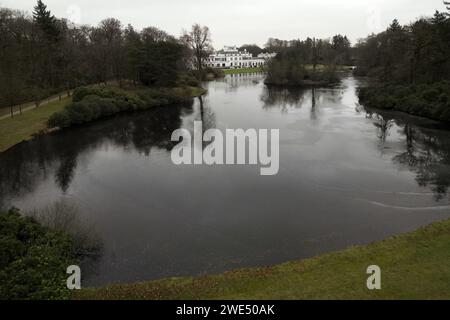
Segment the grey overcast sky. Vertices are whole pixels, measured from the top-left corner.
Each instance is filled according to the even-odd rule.
[[[442,0],[43,0],[55,16],[68,18],[78,23],[95,25],[104,18],[111,17],[118,18],[125,25],[129,23],[138,29],[148,26],[155,26],[177,36],[181,34],[182,29],[188,29],[194,22],[210,27],[215,48],[220,48],[224,45],[241,45],[247,43],[263,45],[269,37],[273,37],[287,40],[308,37],[326,38],[338,33],[347,35],[353,42],[373,32],[377,32],[385,28],[395,17],[402,23],[407,23],[418,17],[432,15],[436,9],[441,11],[445,10]],[[32,0],[0,0],[0,7],[14,8],[31,12],[36,1]]]

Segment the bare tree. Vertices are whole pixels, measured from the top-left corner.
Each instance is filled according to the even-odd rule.
[[[121,81],[123,72],[121,62],[124,61],[124,52],[122,44],[122,35],[123,37],[122,25],[119,20],[112,18],[108,18],[101,21],[97,27],[92,29],[90,33],[90,41],[92,45],[91,57],[98,82],[103,82],[106,84],[111,78],[115,78],[121,85]]]
[[[170,35],[166,32],[155,27],[145,27],[141,32],[141,34],[142,40],[146,42],[149,41],[157,42],[162,41],[175,40],[173,36]]]
[[[443,0],[444,4],[449,12],[449,13],[446,13],[446,15],[450,17],[450,5],[450,1],[444,1]]]
[[[206,26],[201,26],[198,24],[194,24],[190,32],[185,31],[181,38],[184,43],[192,50],[194,58],[194,63],[195,67],[198,71],[202,71],[203,67],[204,60],[212,50],[211,36],[209,28]]]

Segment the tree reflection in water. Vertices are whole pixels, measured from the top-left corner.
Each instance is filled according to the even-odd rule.
[[[230,93],[237,92],[239,87],[240,88],[252,87],[259,84],[259,83],[264,81],[265,76],[265,72],[254,72],[250,73],[232,74],[226,75],[224,78],[216,80],[225,83],[228,85],[225,89],[225,92]]]
[[[367,112],[368,116],[366,118],[372,119],[374,120],[373,124],[377,129],[377,136],[381,143],[386,142],[386,140],[389,135],[389,131],[395,123],[396,122],[392,119],[388,119],[388,120],[384,119],[381,115]]]
[[[385,143],[390,131],[394,128],[398,128],[398,134],[401,140],[401,148],[404,150],[397,151],[396,155],[393,156],[392,161],[400,167],[408,169],[416,174],[416,180],[419,186],[425,187],[429,186],[433,192],[436,200],[438,201],[443,199],[449,195],[450,177],[450,144],[448,131],[428,129],[411,123],[407,117],[403,117],[399,114],[393,115],[388,113],[367,111],[368,118],[373,119],[375,127],[377,127],[377,136],[381,144]]]
[[[164,149],[170,151],[178,142],[171,142],[171,135],[173,131],[181,126],[183,117],[193,112],[193,101],[185,104],[162,107],[147,111],[118,116],[113,119],[94,123],[81,127],[60,132],[50,135],[40,137],[28,143],[23,143],[4,153],[0,158],[0,208],[7,206],[7,199],[22,196],[34,190],[37,184],[48,177],[49,172],[55,172],[54,179],[63,192],[67,191],[72,181],[77,164],[79,155],[83,152],[94,149],[106,142],[112,142],[116,145],[127,149],[131,148],[142,154],[149,156],[152,148]]]
[[[309,92],[308,90],[293,88],[292,87],[288,88],[272,87],[273,86],[267,87],[266,85],[260,98],[264,104],[263,109],[267,110],[273,108],[280,108],[282,113],[286,113],[293,109],[300,109],[307,101],[311,101],[311,98],[307,96]]]
[[[317,120],[319,115],[319,107],[322,105],[332,105],[340,103],[342,99],[342,92],[340,90],[317,88],[313,87],[305,89],[305,88],[265,86],[259,100],[263,101],[263,109],[268,110],[275,108],[281,109],[282,113],[294,112],[302,108],[310,108],[310,120]]]
[[[384,148],[391,131],[395,128],[400,128],[396,135],[401,141],[392,160],[394,164],[407,169],[415,173],[418,185],[424,187],[430,187],[434,194],[437,201],[449,196],[450,178],[450,142],[448,130],[439,130],[431,129],[420,126],[420,120],[414,122],[408,117],[398,113],[392,114],[385,112],[376,112],[362,108],[357,108],[356,113],[366,112],[366,118],[372,120],[375,127],[376,136],[380,144],[380,148]],[[310,119],[313,121],[317,119],[318,101],[324,101],[335,103],[340,101],[342,92],[338,90],[305,89],[265,87],[261,97],[264,109],[281,108],[281,112],[285,113],[305,107],[310,106]],[[439,124],[433,122],[430,126],[440,128]]]
[[[127,149],[132,149],[139,153],[149,156],[153,147],[169,151],[178,143],[170,141],[172,132],[181,127],[191,128],[193,120],[203,120],[203,131],[216,126],[216,118],[207,98],[201,98],[194,109],[193,104],[156,108],[146,112],[121,115],[113,119],[99,122],[47,136],[43,136],[31,142],[21,144],[3,154],[0,158],[0,207],[6,207],[10,198],[22,196],[32,191],[40,181],[47,179],[49,174],[54,174],[55,181],[64,193],[68,190],[73,178],[75,170],[80,161],[80,154],[86,151],[95,149],[106,142],[112,142],[117,146]],[[393,163],[414,173],[418,184],[430,188],[438,201],[449,195],[450,179],[450,141],[448,131],[433,129],[440,126],[434,123],[425,128],[422,121],[414,121],[409,117],[405,117],[400,114],[366,110],[366,118],[371,120],[376,129],[375,132],[380,148],[386,148],[396,139],[396,146],[391,150]],[[314,122],[320,115],[319,111],[326,103],[341,100],[339,90],[315,89],[304,90],[271,88],[265,87],[261,96],[264,109],[280,108],[283,113],[309,107],[309,119]],[[361,108],[360,113],[365,111]]]

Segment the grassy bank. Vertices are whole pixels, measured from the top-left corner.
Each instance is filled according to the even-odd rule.
[[[31,139],[36,134],[47,129],[47,120],[56,112],[63,110],[65,106],[71,102],[71,98],[65,98],[60,101],[56,101],[25,112],[22,115],[18,115],[13,118],[9,118],[0,120],[0,152],[2,152],[22,141]]]
[[[271,267],[236,270],[217,275],[194,278],[178,278],[124,285],[116,285],[95,289],[84,289],[76,293],[72,298],[79,299],[450,299],[450,220],[432,224],[419,230],[365,246],[355,247],[339,252],[323,255],[316,258],[293,262]],[[366,270],[368,265],[379,265],[382,271],[382,290],[369,291],[366,286],[367,275]]]
[[[255,67],[253,68],[248,68],[230,69],[223,69],[223,71],[225,75],[230,74],[237,74],[246,73],[263,72],[264,70],[264,68],[260,67]]]
[[[55,117],[55,114],[62,114],[66,112],[68,106],[73,106],[72,98],[66,98],[59,101],[51,102],[42,106],[25,112],[21,115],[18,115],[13,118],[9,118],[0,120],[0,152],[3,152],[15,145],[23,141],[31,139],[35,135],[47,131],[51,125],[49,127],[49,120]],[[167,104],[177,99],[187,99],[199,96],[205,93],[204,88],[194,87],[185,87],[181,88],[175,88],[160,90],[153,89],[149,92],[143,89],[137,90],[127,90],[122,92],[132,97],[136,97],[140,94],[146,93],[152,101],[142,101],[143,107],[141,108]],[[106,116],[114,113],[116,105],[113,100],[114,106],[104,115]],[[117,91],[117,87],[113,86],[105,87]],[[105,102],[105,99],[98,101],[93,98],[92,102]],[[101,88],[98,86],[91,86],[92,89]],[[102,105],[107,109],[111,106]]]

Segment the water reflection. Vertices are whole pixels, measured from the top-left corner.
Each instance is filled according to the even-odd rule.
[[[53,202],[67,199],[78,205],[82,218],[89,218],[98,225],[104,248],[103,254],[92,272],[85,272],[87,285],[103,285],[113,282],[131,282],[175,276],[215,273],[241,267],[270,265],[379,240],[398,233],[408,231],[448,216],[450,173],[450,131],[441,129],[436,123],[392,113],[366,110],[357,104],[356,89],[358,81],[352,78],[345,79],[340,87],[301,90],[268,88],[263,85],[263,75],[243,75],[207,83],[208,94],[188,105],[159,108],[148,111],[125,115],[47,136],[20,145],[0,155],[0,206],[14,205],[24,210],[44,207]],[[203,121],[203,129],[270,128],[280,129],[280,173],[274,177],[261,177],[255,166],[176,166],[171,162],[170,153],[176,142],[170,141],[172,132],[181,127],[192,131],[195,120]]]
[[[198,99],[199,105],[199,109],[198,116],[194,119],[197,121],[201,121],[202,123],[202,127],[203,133],[209,129],[217,128],[216,127],[216,115],[207,100],[206,102],[204,97],[199,97]]]
[[[307,90],[292,88],[265,87],[262,94],[260,99],[264,103],[263,108],[266,110],[274,108],[279,108],[281,112],[286,113],[294,109],[302,108],[306,101],[311,102],[310,104],[315,104],[315,95],[313,99],[312,93]]]
[[[424,187],[430,186],[433,191],[437,202],[449,195],[450,177],[450,143],[448,131],[429,129],[434,127],[441,128],[443,124],[424,120],[425,126],[421,126],[421,119],[414,119],[406,115],[381,111],[367,110],[355,103],[357,113],[365,112],[365,118],[371,120],[375,129],[375,134],[379,143],[378,147],[384,154],[392,147],[388,137],[392,134],[395,141],[394,152],[391,156],[392,163],[400,167],[416,173],[416,180],[419,186]],[[346,88],[344,83],[344,88],[326,89],[313,88],[305,89],[270,87],[265,87],[260,98],[263,103],[263,110],[269,110],[275,108],[280,109],[282,113],[289,113],[302,108],[309,108],[311,121],[317,120],[320,107],[329,104],[338,104],[343,98]]]
[[[245,88],[255,86],[263,82],[265,77],[265,72],[250,72],[252,73],[233,74],[227,75],[223,78],[218,80],[218,82],[222,82],[227,84],[226,91],[228,93],[237,92],[239,88]]]
[[[317,89],[313,88],[311,90],[311,106],[310,119],[312,120],[316,120],[317,118],[316,101],[316,90]]]
[[[371,112],[367,112],[366,117],[366,118],[374,120],[373,124],[377,129],[377,136],[381,143],[386,142],[386,140],[389,134],[389,130],[391,129],[395,122],[393,119],[385,119],[382,115]]]
[[[171,141],[171,135],[173,131],[181,126],[183,118],[193,113],[193,102],[167,107],[156,108],[150,111],[118,116],[111,121],[103,121],[86,126],[81,129],[68,130],[55,134],[41,137],[30,143],[23,143],[0,156],[0,208],[7,206],[7,199],[23,196],[28,193],[32,192],[36,185],[47,178],[48,174],[54,172],[55,182],[64,193],[68,190],[77,167],[79,155],[90,150],[96,149],[105,143],[109,142],[128,150],[132,149],[141,154],[149,156],[153,147],[170,151],[177,143]],[[83,134],[79,134],[82,129]]]
[[[344,91],[335,89],[316,88],[312,87],[307,89],[301,89],[293,87],[284,88],[269,86],[271,87],[264,87],[262,94],[261,94],[260,99],[263,103],[263,110],[279,109],[283,113],[295,113],[299,111],[299,109],[306,108],[310,111],[310,120],[317,120],[319,115],[321,106],[327,106],[341,103]]]
[[[394,115],[387,112],[377,111],[380,113],[376,113],[372,110],[367,110],[367,116],[374,120],[374,124],[377,129],[377,137],[380,139],[380,148],[389,147],[389,142],[386,138],[392,133],[397,133],[399,143],[396,151],[392,158],[393,163],[404,169],[410,170],[416,174],[416,180],[419,186],[424,187],[430,186],[433,191],[437,201],[441,200],[449,195],[450,177],[450,145],[449,136],[447,131],[435,130],[418,126],[408,122],[408,116]]]

